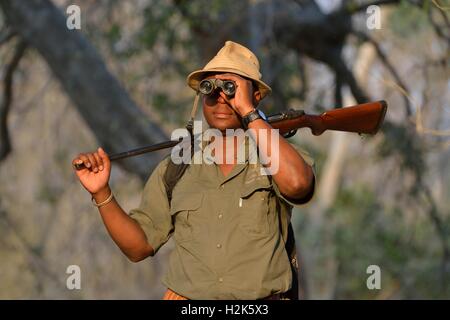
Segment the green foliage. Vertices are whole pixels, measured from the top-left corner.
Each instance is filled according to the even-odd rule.
[[[337,296],[341,298],[350,298],[357,294],[359,298],[369,298],[372,292],[367,289],[365,279],[367,278],[366,271],[367,266],[372,265],[382,265],[382,252],[373,249],[380,248],[376,240],[372,235],[380,233],[377,217],[380,211],[380,205],[376,200],[371,192],[366,188],[362,187],[357,189],[343,191],[339,194],[337,203],[329,213],[337,220],[337,225],[334,236],[334,242],[336,249],[336,258],[339,262],[338,283]],[[393,252],[383,244],[383,246],[389,253],[392,257],[396,255],[395,251]]]
[[[110,27],[110,28],[106,34],[106,39],[111,43],[117,42],[120,39],[121,35],[121,29],[119,25],[115,23]]]
[[[429,22],[427,16],[427,11],[430,5],[432,5],[431,1],[423,1],[423,7],[420,7],[410,4],[409,1],[402,1],[395,9],[391,15],[389,19],[389,28],[391,28],[393,32],[402,37],[416,37],[418,33],[419,33],[425,30],[429,27]]]
[[[172,34],[170,32],[161,32],[168,29],[169,25],[169,20],[173,13],[174,9],[166,4],[168,2],[162,1],[156,1],[156,3],[146,8],[143,13],[144,15],[144,25],[140,34],[139,39],[142,45],[147,49],[152,49],[160,36],[165,35]],[[169,35],[168,37],[170,40],[171,36]]]
[[[162,111],[169,109],[168,106],[170,103],[168,95],[161,93],[156,93],[158,94],[154,94],[153,97],[152,104],[157,110]]]
[[[143,15],[144,19],[144,25],[138,37],[139,41],[145,49],[152,49],[159,40],[170,50],[178,49],[176,48],[179,47],[186,49],[193,48],[192,37],[184,31],[192,29],[192,24],[196,23],[197,19],[188,19],[182,16],[185,10],[188,15],[195,6],[183,2],[177,7],[166,1],[161,0],[157,0],[151,5],[144,9]]]
[[[382,203],[368,187],[360,186],[356,188],[342,190],[333,209],[329,213],[329,219],[333,219],[337,222],[334,234],[335,255],[339,265],[337,278],[338,282],[336,292],[336,298],[361,299],[373,299],[379,295],[385,298],[395,297],[406,298],[437,297],[450,296],[447,288],[441,286],[441,273],[439,272],[442,254],[440,248],[430,246],[430,241],[434,236],[434,229],[428,221],[418,218],[417,222],[405,223],[405,210],[396,205],[390,207]],[[370,290],[365,286],[367,277],[366,270],[369,265],[378,265],[381,269],[381,290]],[[400,285],[401,289],[396,289]]]
[[[421,182],[426,169],[426,166],[424,158],[425,150],[420,138],[415,132],[412,127],[408,126],[399,125],[389,121],[385,121],[382,129],[384,136],[384,138],[378,149],[378,153],[381,158],[393,157],[398,160],[400,170],[404,173],[408,171],[414,174],[417,182]],[[416,195],[419,190],[417,189],[421,187],[420,183],[415,183],[411,192]]]
[[[165,49],[170,53],[171,70],[184,77],[194,68],[198,67],[200,61],[195,60],[198,55],[196,42],[191,33],[191,23],[197,19],[188,19],[183,16],[183,11],[187,5],[181,4],[177,7],[169,2],[162,0],[155,0],[149,7],[145,8],[143,12],[144,24],[137,37],[138,41],[137,46],[142,50],[153,50],[156,45]]]
[[[186,119],[186,114],[181,107],[174,102],[170,95],[163,92],[158,92],[153,94],[151,103],[153,107],[163,119],[164,121],[175,124],[179,126],[184,126]],[[188,101],[182,104],[184,105],[188,105]]]

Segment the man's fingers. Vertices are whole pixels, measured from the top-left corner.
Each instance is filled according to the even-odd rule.
[[[86,168],[90,168],[91,166],[91,164],[88,157],[87,158],[86,154],[80,154],[78,157],[82,162]]]
[[[98,148],[96,152],[88,153],[81,153],[76,157],[72,160],[72,165],[79,165],[84,164],[85,168],[89,169],[96,173],[100,170],[100,171],[105,169],[109,170],[110,166],[110,161],[108,156],[102,148]]]
[[[78,163],[78,165],[83,163],[83,161],[80,157],[80,155],[77,156],[77,157],[73,159],[72,164],[73,165],[77,165]]]
[[[92,153],[88,153],[87,156],[91,164],[92,165],[91,170],[95,172],[98,172],[98,165],[96,160],[93,154]]]
[[[110,161],[109,157],[105,151],[101,148],[102,147],[98,148],[98,154],[99,154],[101,158],[105,169],[108,170],[109,170],[110,166]]]
[[[97,153],[99,152],[94,152],[93,155],[95,157],[98,167],[99,170],[102,171],[104,167],[103,164],[103,162],[99,154]]]

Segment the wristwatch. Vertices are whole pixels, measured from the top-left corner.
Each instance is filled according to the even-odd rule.
[[[249,129],[248,128],[249,123],[258,119],[262,119],[261,115],[260,114],[257,109],[255,109],[243,117],[242,118],[242,123],[245,129]]]

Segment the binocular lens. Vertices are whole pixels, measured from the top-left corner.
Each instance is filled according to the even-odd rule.
[[[236,89],[235,86],[234,82],[230,81],[225,81],[222,88],[225,94],[228,95],[232,95],[234,94]]]
[[[234,82],[234,81],[229,80],[213,79],[205,79],[200,82],[199,87],[199,91],[203,94],[208,95],[212,93],[216,88],[221,88],[226,95],[231,96],[235,94],[236,90],[236,86]]]
[[[200,92],[207,95],[211,93],[213,91],[214,87],[213,83],[212,82],[207,80],[204,80],[200,82],[199,88]]]

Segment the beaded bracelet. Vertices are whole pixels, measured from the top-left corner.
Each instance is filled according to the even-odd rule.
[[[96,203],[96,202],[93,196],[92,195],[92,199],[91,199],[93,203],[96,207],[100,207],[105,205],[109,203],[113,198],[113,195],[112,190],[111,192],[107,199],[100,203]]]

